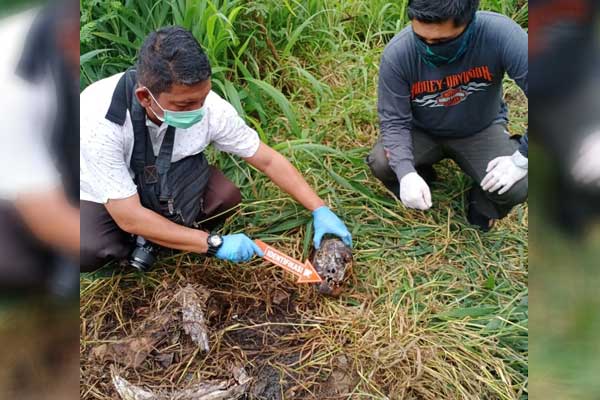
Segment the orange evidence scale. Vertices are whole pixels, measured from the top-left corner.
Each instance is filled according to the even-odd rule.
[[[303,263],[290,257],[259,240],[255,240],[255,243],[260,247],[264,254],[264,259],[297,276],[298,278],[297,283],[321,283],[322,279],[316,271],[313,265],[307,260]]]

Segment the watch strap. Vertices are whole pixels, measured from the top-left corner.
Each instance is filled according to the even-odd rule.
[[[219,246],[215,246],[211,245],[211,243],[210,238],[213,236],[220,236],[215,234],[210,234],[207,238],[208,249],[206,253],[206,255],[210,257],[214,257],[215,256],[222,245],[223,244],[223,240],[221,236],[221,243]]]

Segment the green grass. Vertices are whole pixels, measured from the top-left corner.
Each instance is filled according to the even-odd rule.
[[[372,178],[363,160],[378,136],[376,105],[378,61],[386,42],[407,23],[404,11],[406,1],[270,1],[241,3],[233,1],[124,2],[137,13],[125,12],[118,2],[86,1],[82,3],[82,85],[127,68],[134,59],[136,49],[148,29],[178,21],[194,29],[215,65],[215,88],[235,105],[266,142],[287,156],[347,224],[355,241],[353,278],[341,300],[319,298],[308,288],[296,288],[290,277],[260,260],[237,266],[184,254],[162,260],[162,264],[145,278],[132,274],[120,277],[82,278],[82,360],[94,345],[113,335],[130,332],[134,324],[122,318],[129,294],[146,303],[159,286],[190,281],[203,283],[216,292],[227,291],[267,308],[261,318],[270,319],[270,293],[275,290],[289,291],[296,300],[296,327],[281,339],[291,348],[302,347],[308,356],[293,366],[272,360],[286,382],[305,385],[294,398],[310,398],[332,370],[335,358],[344,353],[355,376],[349,398],[394,399],[527,399],[528,365],[527,206],[518,207],[489,234],[481,234],[466,224],[464,213],[464,194],[471,182],[450,162],[444,162],[439,170],[443,180],[433,188],[434,209],[427,213],[405,210]],[[278,190],[270,181],[235,157],[211,152],[211,159],[242,188],[244,203],[223,231],[243,232],[271,243],[297,257],[307,257],[312,235],[310,213]],[[526,101],[514,84],[506,81],[506,94],[513,115],[511,131],[523,132],[527,119]],[[82,399],[98,398],[108,387],[96,368],[83,362]],[[485,1],[483,7],[504,12],[526,25],[528,7],[521,1]],[[199,377],[212,373],[208,360],[219,362],[216,350],[207,358],[193,357],[188,367]],[[156,371],[152,377],[165,385],[171,384]],[[215,339],[226,335],[226,330],[216,330]]]
[[[532,304],[532,335],[536,338],[531,344],[531,362],[535,367],[536,372],[531,381],[531,392],[540,397],[561,400],[575,399],[590,400],[597,399],[600,395],[600,385],[597,378],[597,372],[600,367],[597,334],[600,324],[597,289],[600,282],[598,268],[600,232],[597,226],[594,233],[583,242],[567,238],[550,225],[538,218],[542,215],[536,211],[535,228],[532,232],[532,244],[531,263],[533,276],[531,287],[532,297],[536,299]],[[535,203],[537,208],[542,209],[543,203],[540,198]]]
[[[531,306],[531,334],[536,338],[531,343],[531,362],[537,372],[531,378],[531,391],[536,397],[562,400],[575,399],[588,400],[599,399],[600,387],[596,373],[600,367],[599,349],[597,342],[597,334],[600,324],[597,289],[600,282],[598,263],[600,256],[600,226],[596,223],[587,235],[572,237],[560,231],[550,222],[552,213],[548,199],[552,197],[555,190],[551,177],[556,173],[555,166],[550,167],[549,158],[538,147],[532,146],[530,158],[536,171],[536,177],[530,191],[530,201],[532,205],[531,252],[530,261],[532,277],[530,287],[534,301]]]

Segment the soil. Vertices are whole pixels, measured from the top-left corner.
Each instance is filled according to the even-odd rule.
[[[284,297],[280,292],[274,296],[279,305],[272,303],[268,307],[265,301],[212,291],[206,305],[205,313],[209,328],[209,339],[212,349],[207,355],[197,352],[197,347],[183,331],[175,302],[162,306],[157,306],[156,299],[167,299],[175,290],[169,287],[147,304],[130,302],[123,309],[123,318],[130,321],[130,326],[140,328],[131,335],[111,335],[107,337],[110,341],[109,345],[103,344],[90,348],[84,356],[87,360],[82,368],[84,375],[96,376],[95,384],[115,399],[118,397],[108,378],[110,365],[119,364],[120,374],[134,384],[158,387],[175,383],[181,386],[199,379],[230,379],[227,366],[242,365],[253,379],[246,399],[282,400],[290,397],[285,394],[302,378],[293,372],[292,366],[300,360],[298,350],[308,341],[308,337],[296,325],[301,323],[301,318],[294,310],[293,292]],[[184,379],[180,379],[183,366],[190,362],[190,357],[194,357],[189,369],[198,373],[184,373]],[[117,321],[107,321],[108,332],[117,330]],[[173,314],[177,318],[168,318]]]
[[[232,303],[230,298],[222,296],[215,296],[214,301],[222,305],[222,313],[220,317],[226,317],[217,323],[217,329],[226,329],[234,325],[249,326],[261,326],[257,328],[241,329],[227,332],[223,338],[225,344],[231,348],[238,348],[248,361],[247,371],[254,379],[247,399],[284,400],[283,394],[292,386],[291,376],[287,376],[283,373],[283,369],[289,373],[290,366],[297,362],[299,358],[298,354],[291,354],[285,351],[286,348],[292,348],[303,344],[302,340],[286,340],[286,336],[295,333],[295,329],[292,324],[297,324],[301,322],[300,317],[292,312],[293,304],[289,302],[272,308],[272,312],[268,316],[265,303],[253,304],[242,304],[238,301]]]
[[[272,270],[262,268],[235,270],[235,275],[226,270],[208,265],[186,269],[181,273],[170,275],[166,270],[153,274],[154,288],[143,285],[133,277],[122,279],[116,292],[107,293],[100,291],[82,301],[81,320],[87,327],[82,332],[80,397],[85,400],[108,399],[119,399],[111,380],[111,367],[116,367],[118,375],[132,384],[152,390],[180,390],[203,381],[231,379],[232,366],[242,366],[252,380],[244,400],[347,399],[356,382],[355,376],[330,365],[325,359],[312,363],[313,357],[323,354],[321,332],[316,322],[305,318],[323,297],[317,293],[317,289],[298,286],[293,280],[272,276]],[[174,294],[191,283],[201,293],[204,287],[209,293],[204,310],[210,347],[207,354],[184,332],[180,305]]]
[[[0,358],[2,365],[0,372],[0,399],[42,400],[66,399],[77,397],[79,382],[79,357],[77,357],[79,344],[77,309],[75,305],[54,307],[35,303],[26,303],[3,313],[0,323],[0,338],[2,342],[0,349]]]

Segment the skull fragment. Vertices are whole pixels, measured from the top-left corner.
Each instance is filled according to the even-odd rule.
[[[347,246],[338,238],[327,238],[322,241],[320,249],[314,249],[311,255],[311,262],[320,276],[324,280],[317,286],[320,293],[334,297],[338,297],[341,293],[343,280],[349,275],[353,259],[351,249]]]

